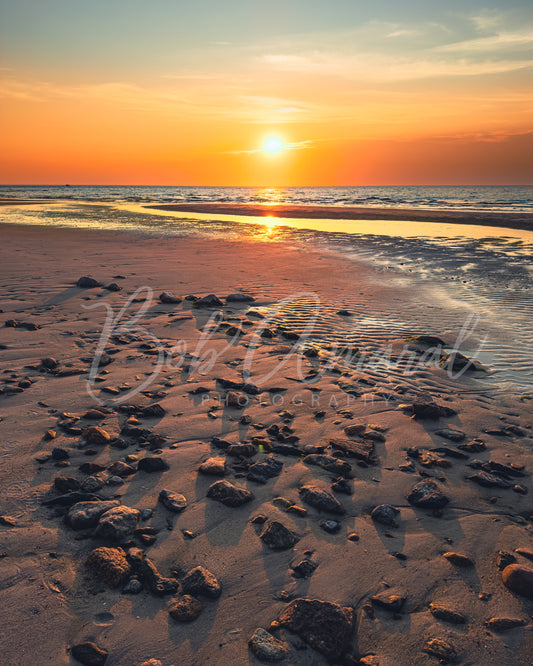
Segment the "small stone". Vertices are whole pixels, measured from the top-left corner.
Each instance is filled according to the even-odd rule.
[[[510,488],[512,484],[507,480],[493,474],[483,471],[474,474],[467,477],[467,478],[472,481],[483,487],[496,487],[505,489]]]
[[[470,558],[464,555],[454,552],[447,552],[443,554],[443,557],[456,566],[464,568],[474,566],[474,561]]]
[[[264,484],[271,478],[278,476],[281,472],[284,464],[273,456],[268,456],[265,460],[253,464],[249,469],[247,479],[259,483]]]
[[[10,516],[4,515],[0,515],[0,525],[9,526],[7,527],[12,527],[16,526],[16,519]]]
[[[41,366],[44,368],[51,370],[55,369],[58,365],[59,365],[57,360],[55,358],[51,357],[47,357],[42,359],[41,360]]]
[[[109,510],[101,515],[97,526],[94,535],[97,538],[117,543],[123,542],[130,538],[137,527],[138,522],[140,518],[140,512],[136,509],[125,506],[119,506]]]
[[[517,564],[511,564],[504,569],[502,573],[502,579],[506,587],[518,595],[523,596],[529,599],[533,599],[533,569]]]
[[[512,486],[512,490],[516,493],[519,494],[524,495],[528,494],[528,488],[522,484],[516,484]]]
[[[288,653],[288,646],[274,637],[268,632],[261,628],[257,628],[251,637],[248,642],[250,649],[257,658],[262,661],[272,662],[284,660]]]
[[[398,524],[396,518],[400,513],[399,509],[390,505],[386,504],[382,504],[374,508],[371,513],[371,517],[375,522],[391,527],[398,527]]]
[[[267,517],[263,514],[260,514],[253,517],[250,522],[253,524],[263,524],[267,521]]]
[[[429,609],[433,616],[440,620],[454,624],[462,624],[466,623],[466,617],[462,614],[442,606],[436,604],[430,603]]]
[[[199,470],[202,474],[221,477],[225,476],[226,472],[226,463],[224,458],[216,458],[212,457],[200,464]]]
[[[107,469],[113,475],[121,477],[126,477],[135,473],[135,469],[126,463],[122,461],[116,461]]]
[[[78,530],[87,529],[96,526],[102,514],[111,509],[119,506],[121,501],[115,500],[109,500],[105,501],[86,501],[78,502],[72,505],[69,510],[66,517],[66,521],[73,529]]]
[[[442,406],[434,402],[415,402],[410,405],[400,405],[399,409],[411,414],[416,419],[422,419],[435,420],[443,417],[455,415],[456,413],[453,409]]]
[[[107,479],[107,485],[114,486],[119,486],[124,484],[124,480],[121,477],[117,476],[112,476]]]
[[[91,277],[85,276],[78,278],[76,286],[80,288],[95,288],[101,286],[100,282]]]
[[[419,482],[412,487],[407,497],[408,502],[413,505],[418,507],[430,509],[440,509],[448,504],[449,500],[441,491],[435,482],[430,480],[425,480]]]
[[[341,523],[335,520],[328,519],[330,520],[325,520],[320,523],[320,527],[326,532],[330,534],[335,534],[339,532],[341,528]]]
[[[237,303],[246,303],[253,302],[255,299],[251,296],[240,292],[238,293],[229,294],[226,298],[226,302],[228,303],[232,302]]]
[[[173,620],[180,622],[190,622],[196,620],[204,608],[204,604],[198,600],[191,596],[186,594],[178,597],[170,602],[168,609],[169,613]]]
[[[303,501],[320,511],[324,511],[341,515],[345,513],[344,507],[341,504],[334,496],[317,486],[309,484],[301,487],[299,490],[299,494]]]
[[[309,578],[313,574],[316,569],[318,565],[315,563],[307,559],[304,559],[294,565],[290,565],[295,577],[300,578]]]
[[[257,454],[257,448],[253,444],[249,443],[238,443],[234,444],[230,444],[226,450],[227,454],[233,457],[251,457]]]
[[[222,302],[215,294],[210,294],[204,297],[196,299],[194,303],[194,307],[203,307],[207,308],[224,306]]]
[[[206,496],[229,507],[238,507],[250,501],[255,498],[252,493],[243,488],[238,487],[225,480],[221,480],[212,484],[209,488]]]
[[[278,521],[270,521],[263,529],[260,535],[262,541],[273,550],[284,550],[292,548],[296,544],[299,539],[294,533]]]
[[[178,493],[171,491],[163,489],[159,495],[159,501],[164,506],[170,511],[174,513],[181,513],[187,506],[187,502],[186,498],[182,495]]]
[[[340,478],[332,483],[331,488],[334,492],[349,495],[353,495],[353,489],[349,482],[344,478]]]
[[[63,448],[61,448],[57,447],[52,450],[51,455],[51,459],[57,461],[66,460],[71,457],[69,451]]]
[[[469,359],[461,353],[456,351],[443,357],[440,362],[440,366],[449,370],[455,371],[464,370],[476,370],[475,364]]]
[[[181,303],[181,299],[166,292],[164,292],[159,295],[159,299],[161,303],[166,304],[177,304]]]
[[[142,417],[149,418],[161,418],[167,414],[165,410],[160,404],[156,403],[142,408],[141,413]]]
[[[126,584],[122,590],[122,594],[126,594],[135,595],[140,593],[143,589],[142,583],[139,579],[135,578],[131,578]]]
[[[122,290],[122,287],[117,284],[116,282],[113,282],[111,283],[104,288],[107,290],[113,292],[117,292]]]
[[[45,432],[43,436],[44,441],[50,441],[56,438],[57,436],[57,432],[51,429]]]
[[[490,619],[485,622],[485,626],[490,630],[498,633],[507,631],[514,628],[525,625],[526,621],[522,619],[514,618],[499,617],[495,617]]]
[[[76,660],[85,666],[103,666],[107,660],[108,652],[92,642],[87,641],[73,646],[71,648],[71,654]]]
[[[88,426],[82,433],[82,437],[85,442],[90,445],[103,445],[108,444],[111,438],[109,434],[102,428],[98,426]]]
[[[346,439],[333,438],[328,440],[328,443],[335,449],[341,450],[348,455],[364,462],[369,463],[372,461],[372,457],[374,450],[374,445],[372,441],[365,440],[363,441],[354,441]]]
[[[507,551],[501,550],[497,553],[496,560],[496,564],[499,570],[503,571],[507,566],[516,562],[516,557],[511,553]]]
[[[307,464],[318,466],[334,474],[346,477],[350,475],[352,470],[351,465],[346,462],[339,459],[334,456],[318,454],[311,454],[304,457],[303,462]]]
[[[155,473],[165,471],[169,469],[168,463],[162,458],[156,456],[152,457],[148,456],[138,461],[138,470],[143,471],[149,473]]]
[[[454,647],[442,639],[434,638],[428,641],[424,647],[424,651],[440,659],[445,663],[450,662],[456,662],[458,658],[458,655]]]
[[[221,587],[219,582],[214,575],[202,566],[197,566],[188,572],[182,582],[183,591],[193,595],[202,595],[212,599],[218,598],[221,593]]]
[[[533,560],[533,549],[521,547],[515,549],[515,552],[520,555],[530,560]]]
[[[113,548],[101,547],[93,550],[90,554],[86,561],[86,565],[93,570],[98,577],[104,582],[111,587],[117,587],[124,583],[128,578],[131,572],[131,567],[126,558],[125,552],[120,548]]]
[[[370,597],[371,602],[376,606],[390,612],[397,613],[401,611],[406,600],[405,596],[402,595],[381,593]]]
[[[102,480],[95,476],[89,476],[82,482],[81,489],[85,492],[94,493],[103,488],[104,484]]]
[[[363,435],[366,429],[366,425],[362,424],[350,424],[352,425],[347,425],[344,429],[345,434],[350,437],[360,436]]]
[[[347,648],[352,636],[355,620],[355,610],[350,607],[343,607],[334,603],[318,600],[299,598],[294,600],[284,609],[279,618],[279,624],[297,634],[307,643],[331,661],[336,661],[343,655]]]
[[[354,532],[348,534],[348,540],[355,542],[359,541],[360,538],[358,534]]]
[[[454,442],[459,442],[465,439],[466,435],[463,431],[448,428],[444,428],[435,431],[435,435],[436,434],[444,438]]]

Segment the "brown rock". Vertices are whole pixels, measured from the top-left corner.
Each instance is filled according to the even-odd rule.
[[[504,569],[502,573],[502,579],[506,587],[515,593],[533,600],[533,569],[517,564],[511,564]]]
[[[318,600],[300,598],[292,601],[281,614],[279,620],[280,625],[299,635],[302,639],[328,659],[333,661],[340,658],[347,649],[354,628],[355,612],[352,607],[343,607],[337,604]]]
[[[87,641],[71,647],[71,654],[76,660],[85,666],[103,666],[107,660],[108,652],[98,646],[94,642]]]
[[[432,603],[429,605],[429,609],[433,616],[441,620],[454,624],[464,624],[466,621],[466,617],[462,614],[447,608],[443,606]]]
[[[424,651],[440,659],[443,663],[454,662],[458,661],[458,655],[454,647],[442,639],[435,638],[429,640],[424,647]]]
[[[90,554],[86,561],[86,565],[93,570],[98,577],[104,582],[111,587],[117,587],[125,582],[131,573],[131,567],[127,560],[124,550],[120,548],[113,548],[101,547],[93,550]]]
[[[109,434],[102,428],[98,426],[89,426],[83,431],[82,436],[83,440],[90,445],[104,445],[108,443],[111,438]]]
[[[485,622],[485,626],[490,630],[498,633],[506,631],[526,624],[526,620],[515,618],[495,617],[490,619]]]
[[[218,598],[221,593],[221,587],[219,582],[215,576],[209,571],[203,567],[197,566],[188,572],[182,582],[183,591],[195,595],[202,595],[214,599]]]
[[[366,426],[361,424],[353,424],[345,427],[344,430],[345,434],[350,437],[360,436],[366,431]]]
[[[474,561],[468,557],[464,555],[458,553],[452,552],[447,552],[443,554],[443,557],[456,566],[463,567],[470,567],[474,565]]]
[[[204,604],[190,595],[182,595],[171,601],[168,610],[169,610],[169,614],[176,622],[190,622],[196,620],[204,608]]]
[[[229,507],[238,507],[254,499],[254,495],[250,492],[243,488],[238,487],[225,480],[221,480],[212,484],[208,489],[207,496]]]
[[[371,459],[375,447],[371,441],[354,441],[346,439],[333,438],[329,440],[329,444],[334,448],[342,451],[355,458],[368,463]]]
[[[216,458],[212,457],[202,463],[199,468],[199,472],[206,475],[217,476],[221,477],[225,476],[226,470],[226,464],[224,458]]]

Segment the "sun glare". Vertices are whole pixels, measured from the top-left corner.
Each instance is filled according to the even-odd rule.
[[[279,138],[275,137],[270,137],[264,142],[263,146],[263,150],[271,154],[279,153],[285,146],[283,142]]]

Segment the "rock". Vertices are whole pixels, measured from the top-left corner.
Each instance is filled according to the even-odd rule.
[[[94,535],[97,538],[117,543],[123,542],[130,538],[137,527],[138,522],[140,518],[140,512],[136,509],[125,506],[118,506],[107,511],[101,515],[97,526]]]
[[[481,471],[467,477],[469,481],[470,480],[474,482],[483,487],[496,487],[504,489],[510,488],[512,485],[510,482],[498,476],[489,473],[484,471]]]
[[[92,642],[88,641],[72,646],[70,650],[73,657],[78,661],[85,666],[103,666],[107,660],[108,652]]]
[[[415,484],[411,489],[407,496],[408,503],[421,508],[432,509],[440,509],[447,505],[449,500],[442,492],[434,481],[428,480],[424,480]]]
[[[137,578],[131,578],[126,584],[122,590],[122,594],[129,594],[134,595],[138,594],[143,591],[143,586],[141,581]]]
[[[259,483],[264,484],[271,478],[278,476],[282,472],[283,463],[272,456],[268,456],[264,461],[255,463],[249,468],[247,479]]]
[[[91,277],[85,276],[79,278],[76,283],[76,286],[80,288],[85,288],[87,289],[100,287],[101,283]]]
[[[57,434],[55,430],[49,429],[44,433],[43,438],[44,441],[50,441],[56,438]]]
[[[117,284],[116,282],[113,282],[111,283],[104,288],[107,290],[113,292],[117,292],[122,290],[122,287]]]
[[[206,496],[229,507],[238,507],[254,499],[254,497],[252,493],[243,488],[238,487],[225,480],[221,480],[212,484],[209,488]]]
[[[458,659],[458,655],[454,647],[442,639],[434,638],[427,641],[424,651],[440,659],[445,663],[452,662],[456,662]]]
[[[128,549],[128,557],[147,589],[157,596],[163,596],[175,594],[179,589],[179,582],[173,578],[167,578],[161,575],[153,561],[144,556],[143,552],[138,549]]]
[[[344,429],[345,434],[350,437],[358,436],[362,436],[366,429],[366,425],[362,424],[350,424],[352,425],[347,425]]]
[[[57,360],[55,358],[51,357],[48,357],[41,359],[41,366],[46,369],[52,370],[56,368],[59,365]]]
[[[445,343],[442,339],[436,336],[423,334],[407,339],[427,346],[436,347],[444,347]]]
[[[126,463],[122,461],[115,461],[108,469],[109,473],[116,476],[122,477],[126,477],[135,473],[135,469]]]
[[[71,506],[66,516],[66,523],[76,530],[88,529],[96,526],[102,514],[111,509],[119,506],[121,501],[115,500],[109,500],[105,501],[86,501],[78,502]]]
[[[440,366],[449,370],[456,371],[463,370],[476,370],[475,364],[469,359],[465,356],[459,352],[455,352],[445,355],[440,362]]]
[[[533,569],[519,564],[511,564],[504,569],[502,573],[502,579],[506,587],[513,592],[529,599],[533,599]]]
[[[181,513],[187,506],[187,502],[186,498],[182,495],[178,493],[164,489],[159,492],[159,502],[164,506],[170,511],[174,513]]]
[[[166,415],[166,411],[160,404],[156,403],[155,404],[149,405],[141,409],[141,416],[145,418],[161,418]]]
[[[85,492],[92,493],[96,492],[102,488],[103,488],[104,484],[102,480],[95,476],[89,476],[82,482],[81,489]]]
[[[79,480],[73,477],[65,477],[59,476],[54,479],[54,488],[62,493],[66,493],[80,489],[80,484]],[[94,492],[92,491],[86,491],[89,492]]]
[[[503,571],[507,566],[516,562],[516,558],[513,554],[509,552],[504,550],[500,550],[497,554],[496,559],[496,564],[499,570]]]
[[[204,604],[190,595],[182,595],[171,601],[171,602],[168,608],[169,614],[176,622],[190,622],[196,620],[204,608]]]
[[[182,582],[183,591],[189,594],[196,595],[202,595],[212,599],[218,598],[221,593],[221,587],[219,582],[214,575],[202,566],[197,566],[188,572]]]
[[[87,444],[92,445],[104,445],[108,443],[111,439],[110,435],[102,428],[98,426],[88,426],[82,433],[82,438]]]
[[[206,296],[198,299],[193,303],[197,307],[203,307],[208,308],[215,307],[219,307],[224,306],[222,302],[215,294],[210,294]]]
[[[169,466],[164,459],[156,456],[152,457],[147,456],[138,462],[138,470],[143,471],[149,473],[153,473],[165,471],[169,469]]]
[[[279,624],[295,633],[313,648],[322,654],[329,660],[334,661],[340,658],[346,650],[350,641],[354,627],[355,619],[355,611],[350,607],[343,607],[334,603],[318,600],[299,598],[293,600],[282,612],[279,618]]]
[[[495,617],[490,619],[485,622],[485,626],[490,630],[498,633],[506,631],[526,624],[526,620],[515,618]]]
[[[329,440],[329,444],[335,449],[343,451],[352,457],[367,463],[371,463],[374,449],[374,444],[370,441],[353,441],[351,440],[334,438]]]
[[[329,519],[321,522],[320,525],[321,529],[330,534],[335,534],[339,532],[341,528],[341,523],[335,520]]]
[[[0,525],[11,527],[15,527],[17,523],[15,518],[11,516],[5,515],[0,515]]]
[[[102,501],[100,497],[91,493],[74,491],[43,501],[43,505],[47,506],[70,507],[81,502],[91,502]]]
[[[406,597],[402,595],[382,593],[370,597],[370,601],[376,606],[393,613],[399,613],[402,609],[406,600]]]
[[[349,310],[343,309],[336,311],[336,313],[337,315],[346,317],[351,316],[352,316],[352,314]]]
[[[474,566],[474,561],[470,558],[464,555],[454,552],[447,552],[443,554],[443,557],[456,566],[462,567],[464,568]]]
[[[225,476],[226,470],[226,463],[224,458],[216,458],[212,457],[202,463],[199,468],[199,472],[206,475],[217,476],[221,477]]]
[[[399,408],[406,412],[411,414],[414,418],[419,419],[435,420],[444,417],[451,416],[456,414],[455,410],[438,404],[434,402],[415,402],[409,405],[400,405]]]
[[[143,662],[140,666],[163,666],[162,662],[160,660],[151,658],[147,661]]]
[[[462,614],[442,606],[436,604],[430,603],[429,609],[433,616],[443,621],[448,622],[452,624],[462,624],[466,623],[466,617]]]
[[[226,394],[224,402],[227,407],[238,409],[244,409],[248,404],[249,400],[248,396],[234,392],[235,391],[228,391],[228,393]]]
[[[268,632],[261,628],[257,628],[249,640],[248,644],[252,652],[259,660],[269,662],[282,661],[288,654],[288,646],[274,637]]]
[[[56,447],[52,450],[51,455],[51,459],[55,461],[57,461],[66,460],[70,458],[70,452],[64,448]]]
[[[83,416],[82,418],[89,420],[102,420],[104,419],[106,415],[102,412],[98,410],[94,409],[89,409]]]
[[[525,557],[530,560],[533,560],[533,549],[521,547],[515,549],[516,553]]]
[[[353,495],[353,489],[349,482],[344,478],[339,478],[332,483],[331,488],[334,492],[343,494],[348,495]]]
[[[308,484],[299,489],[299,495],[303,501],[320,511],[324,511],[336,514],[343,515],[345,512],[344,508],[340,502],[331,494],[315,485]]]
[[[111,587],[117,587],[124,583],[130,575],[131,571],[131,566],[127,560],[124,550],[120,548],[99,547],[93,550],[89,555],[86,561],[86,565],[104,582]]]
[[[92,462],[86,462],[79,466],[80,471],[85,474],[92,475],[96,474],[105,470],[104,466],[98,463]]]
[[[254,298],[246,294],[242,293],[234,293],[228,295],[225,300],[228,303],[232,302],[237,303],[245,303],[254,302]]]
[[[226,450],[227,454],[233,457],[251,457],[257,454],[257,448],[253,444],[249,443],[238,443],[234,444],[230,444]]]
[[[444,428],[435,431],[435,435],[436,434],[444,438],[454,442],[459,442],[465,439],[466,435],[464,432],[450,428]]]
[[[319,564],[306,559],[300,561],[296,564],[291,566],[294,576],[298,578],[309,578],[314,572]]]
[[[181,303],[181,299],[166,292],[164,292],[159,295],[159,301],[164,304],[177,304]]]
[[[352,467],[348,463],[333,456],[320,454],[311,454],[304,457],[303,462],[307,464],[318,466],[337,475],[340,475],[347,478],[352,472]]]
[[[397,524],[396,518],[400,513],[399,509],[390,505],[386,504],[382,504],[374,508],[371,512],[371,517],[375,522],[391,527],[398,527],[398,522]]]
[[[512,486],[512,490],[518,494],[524,495],[528,494],[528,488],[522,484],[516,484]]]
[[[519,468],[518,466],[513,464],[509,465],[496,462],[497,461],[490,460],[482,464],[483,471],[493,474],[500,475],[504,477],[520,477],[524,476],[523,468]]]
[[[278,521],[270,521],[264,527],[260,535],[262,541],[273,550],[285,550],[293,547],[299,539],[294,533]]]

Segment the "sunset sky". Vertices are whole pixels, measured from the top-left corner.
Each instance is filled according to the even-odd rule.
[[[28,183],[203,185],[271,185],[533,184],[533,6],[530,0],[433,2],[426,0],[260,0],[0,0],[0,183]]]

